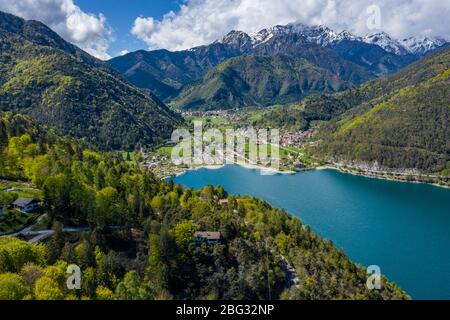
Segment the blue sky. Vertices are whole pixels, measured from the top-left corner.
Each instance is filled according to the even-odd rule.
[[[98,14],[102,13],[106,17],[108,25],[112,27],[114,40],[109,44],[109,53],[114,56],[124,50],[133,51],[140,49],[147,49],[148,45],[144,42],[138,39],[130,33],[135,20],[138,16],[142,16],[146,17],[150,16],[161,21],[163,15],[171,11],[178,12],[180,0],[90,0],[74,0],[75,4],[79,6],[84,11],[89,13]]]
[[[100,59],[106,60],[118,55],[123,51],[134,51],[140,49],[156,49],[181,50],[210,43],[221,38],[231,30],[240,30],[250,33],[266,28],[296,22],[311,25],[324,25],[338,32],[345,30],[360,36],[385,31],[395,38],[402,39],[409,37],[442,37],[450,40],[450,25],[447,20],[450,15],[450,0],[269,0],[0,0],[0,10],[8,12],[24,18],[38,20],[46,24],[68,41],[73,43]],[[376,27],[367,22],[377,20]]]

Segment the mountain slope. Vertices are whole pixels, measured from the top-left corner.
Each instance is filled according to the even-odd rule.
[[[131,300],[154,299],[201,300],[210,299],[239,300],[293,299],[297,300],[364,299],[410,299],[401,289],[383,276],[381,290],[369,290],[366,285],[367,273],[365,268],[350,261],[343,251],[338,249],[332,242],[319,237],[298,219],[257,199],[243,196],[230,198],[222,187],[207,187],[197,190],[175,186],[172,182],[158,180],[149,171],[107,154],[85,149],[72,140],[61,138],[23,116],[0,112],[0,146],[0,175],[27,181],[43,192],[42,198],[48,226],[57,225],[53,237],[48,241],[38,244],[30,244],[15,238],[0,238],[1,261],[0,272],[4,279],[16,279],[19,284],[29,277],[25,271],[31,264],[36,283],[31,282],[23,292],[11,297],[8,282],[0,281],[0,299],[66,299]],[[89,285],[82,286],[77,296],[65,289],[67,264],[78,264],[84,274],[89,274]],[[198,230],[215,230],[221,233],[220,243],[213,245],[197,245],[193,234]],[[89,228],[82,234],[73,233],[68,237],[63,231],[64,226]],[[50,291],[41,288],[43,281],[50,284]],[[218,205],[218,199],[226,199],[228,205]],[[299,285],[291,285],[293,277],[298,277]]]
[[[253,45],[253,50],[260,51],[263,46],[265,52],[287,50],[301,54],[304,46],[317,45],[335,52],[334,54],[348,63],[355,63],[367,72],[372,74],[370,77],[386,75],[397,71],[418,58],[405,49],[401,52],[396,53],[388,51],[388,47],[372,43],[363,38],[355,36],[349,32],[345,31],[338,33],[324,26],[309,26],[301,24],[289,24],[285,26],[278,26],[263,30],[250,36],[250,41]],[[343,64],[334,57],[334,61],[328,61],[328,59],[318,59],[322,62],[327,62],[331,65],[336,65],[336,62]],[[347,65],[347,68],[352,65]]]
[[[28,21],[7,13],[0,11],[0,30],[9,32],[15,34],[21,35],[28,40],[34,43],[44,46],[48,46],[62,51],[75,57],[79,60],[94,66],[99,66],[107,68],[109,65],[92,56],[75,46],[67,42],[52,30],[40,22],[32,20]]]
[[[113,68],[125,76],[132,83],[141,88],[149,89],[162,100],[168,99],[177,95],[183,86],[191,84],[197,80],[209,69],[221,63],[229,58],[239,55],[237,51],[224,44],[215,44],[208,46],[199,47],[194,50],[172,52],[165,50],[159,50],[148,52],[142,50],[119,57],[114,58],[108,62]]]
[[[366,43],[363,39],[346,32],[337,33],[324,26],[317,26],[311,27],[300,24],[291,24],[284,26],[278,26],[260,31],[250,35],[240,31],[232,31],[220,40],[208,45],[177,52],[170,52],[166,50],[159,50],[147,52],[139,51],[109,60],[110,65],[137,86],[151,90],[161,99],[165,101],[171,101],[185,86],[194,84],[211,69],[230,58],[245,55],[268,55],[287,54],[306,59],[310,62],[335,74],[343,81],[359,84],[381,75],[392,73],[419,58],[405,50],[405,55],[399,55],[385,50],[377,44]]]
[[[383,76],[391,74],[418,60],[418,56],[409,53],[400,55],[388,52],[380,46],[372,44],[365,43],[361,41],[348,40],[344,40],[337,43],[333,43],[330,47],[342,58],[369,70],[377,76]]]
[[[330,72],[314,65],[305,60],[293,56],[280,54],[273,56],[242,56],[230,59],[210,71],[196,84],[185,89],[172,103],[173,107],[188,109],[225,109],[252,106],[265,106],[278,103],[282,104],[288,102],[297,101],[310,94],[322,92],[334,92],[348,88],[351,84],[343,81],[337,76]]]
[[[166,50],[159,50],[147,52],[139,51],[112,59],[108,62],[113,68],[122,74],[131,82],[139,87],[151,90],[162,100],[169,102],[175,99],[179,102],[183,97],[176,98],[178,94],[201,79],[208,71],[230,58],[245,55],[268,55],[289,54],[306,60],[337,75],[341,80],[356,85],[377,77],[392,74],[424,56],[448,45],[448,41],[441,39],[419,39],[413,38],[402,40],[397,40],[382,32],[364,37],[358,37],[346,31],[336,32],[324,26],[309,26],[297,23],[269,28],[250,34],[240,31],[232,31],[221,39],[211,44],[177,52],[170,52]],[[274,99],[271,104],[277,103]]]
[[[333,120],[322,128],[320,136],[322,142],[316,152],[333,161],[341,161],[355,163],[368,163],[377,168],[416,169],[421,171],[438,173],[450,167],[450,48],[411,66],[394,76],[366,84],[357,89],[335,96],[334,100],[343,107],[341,111],[349,110]],[[327,103],[315,105],[327,105],[333,99],[326,99]],[[306,109],[312,110],[314,106],[310,105]]]
[[[103,148],[133,148],[139,143],[148,144],[156,142],[169,136],[173,128],[181,121],[180,117],[151,95],[131,85],[114,72],[110,71],[108,66],[79,49],[69,44],[41,23],[32,21],[28,22],[8,14],[0,13],[0,109],[26,114],[39,121],[54,127],[61,133],[84,139]]]

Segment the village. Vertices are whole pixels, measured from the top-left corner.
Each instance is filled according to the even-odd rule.
[[[180,174],[189,169],[199,167],[198,163],[205,163],[219,165],[229,162],[233,162],[238,161],[252,165],[262,165],[261,163],[249,161],[249,153],[251,140],[246,143],[244,154],[240,154],[238,149],[230,155],[218,150],[219,155],[218,159],[223,159],[222,163],[217,163],[217,160],[211,158],[208,162],[207,160],[194,158],[200,154],[203,158],[203,150],[195,145],[192,153],[193,157],[190,165],[184,164],[176,165],[172,160],[172,151],[175,144],[169,141],[163,146],[153,150],[140,149],[137,161],[141,167],[152,172],[157,177],[162,179],[172,177]],[[304,149],[311,144],[310,140],[313,134],[312,130],[307,131],[291,132],[281,132],[279,144],[280,160],[280,170],[285,171],[301,171],[310,168],[314,163],[306,156]],[[252,128],[244,127],[246,128],[235,129],[237,140],[239,140],[243,137],[250,137],[254,131]],[[274,146],[269,142],[260,142],[255,146],[261,153],[261,148],[268,148],[269,154]],[[222,116],[222,111],[215,111],[210,113]]]

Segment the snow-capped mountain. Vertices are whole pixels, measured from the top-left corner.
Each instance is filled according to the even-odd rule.
[[[359,84],[376,77],[392,74],[418,60],[424,55],[441,46],[450,43],[440,39],[422,39],[410,38],[399,41],[382,32],[364,37],[357,36],[348,31],[336,32],[325,26],[309,26],[298,23],[280,25],[249,34],[242,31],[231,31],[222,39],[209,44],[177,52],[158,50],[147,52],[140,51],[110,60],[111,65],[138,86],[151,90],[162,100],[171,99],[179,93],[180,89],[196,82],[209,71],[226,61],[245,56],[271,57],[272,61],[305,60],[317,67],[333,74],[343,83]],[[243,68],[249,67],[249,60],[238,59],[231,62],[241,61]]]
[[[377,45],[381,47],[388,52],[393,53],[397,55],[403,55],[412,54],[420,56],[426,55],[429,52],[443,46],[450,41],[440,38],[416,37],[412,37],[400,40],[396,40],[386,33],[384,32],[380,32],[364,37],[363,40],[364,42]]]
[[[366,43],[377,45],[382,48],[386,51],[398,55],[405,55],[411,53],[408,49],[397,40],[392,38],[386,32],[374,33],[376,34],[368,35],[361,40]]]
[[[299,23],[294,24],[290,24],[283,26],[280,25],[255,32],[249,35],[241,31],[233,31],[228,34],[221,40],[217,42],[227,44],[234,46],[238,45],[241,46],[246,46],[250,44],[255,48],[266,43],[270,40],[277,37],[289,35],[297,35],[302,37],[306,42],[320,45],[324,47],[343,40],[350,40],[359,41],[362,39],[346,31],[338,33],[323,25],[315,26],[309,26]]]
[[[234,48],[238,48],[241,49],[249,47],[253,47],[253,40],[247,33],[240,31],[236,31],[234,30],[230,32],[220,41],[215,42],[218,43],[222,43],[227,44]]]
[[[250,35],[253,41],[254,46],[257,46],[268,41],[275,36],[282,34],[296,34],[304,37],[308,43],[314,43],[322,46],[326,46],[339,41],[346,40],[355,40],[358,38],[349,32],[345,31],[338,33],[323,25],[315,26],[309,26],[298,23],[296,24],[289,24],[285,26],[277,26],[273,28],[263,30]]]
[[[414,54],[419,55],[424,55],[431,51],[450,43],[449,41],[442,38],[431,38],[425,37],[421,38],[409,37],[411,38],[404,39],[399,41],[408,51]]]
[[[380,32],[363,37],[357,36],[347,31],[337,32],[323,25],[315,26],[310,26],[299,23],[293,23],[284,26],[280,25],[262,30],[251,34],[240,31],[232,31],[221,40],[216,42],[227,44],[239,49],[247,50],[257,47],[281,36],[296,35],[300,37],[307,43],[313,43],[325,47],[331,47],[345,40],[365,43],[378,46],[390,53],[400,56],[411,54],[422,56],[433,50],[442,46],[450,42],[440,38],[417,38],[413,37],[401,40],[395,39],[385,32]]]

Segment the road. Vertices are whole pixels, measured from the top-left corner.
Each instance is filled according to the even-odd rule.
[[[49,238],[54,234],[54,230],[50,230],[32,231],[33,227],[39,222],[39,219],[31,225],[15,233],[13,233],[2,237],[17,237],[22,236],[30,239],[27,243],[37,243]],[[75,228],[64,228],[62,232],[73,233],[78,233],[85,232],[89,231],[89,227],[79,227]]]

